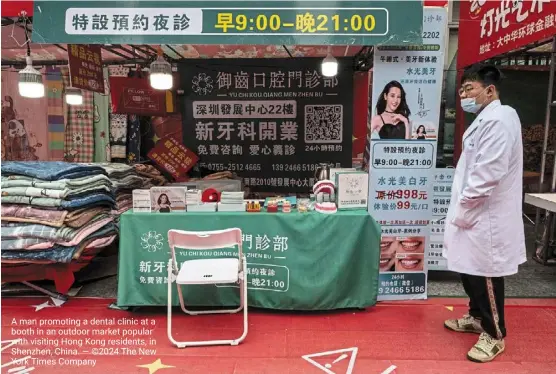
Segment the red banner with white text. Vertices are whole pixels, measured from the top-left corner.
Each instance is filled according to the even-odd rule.
[[[24,11],[27,17],[33,16],[34,6],[33,1],[25,1],[5,0],[1,0],[1,17],[17,17],[22,16]]]
[[[458,56],[457,67],[460,69],[473,64],[511,51],[535,42],[552,37],[556,32],[556,0],[465,0],[461,2],[460,9]]]

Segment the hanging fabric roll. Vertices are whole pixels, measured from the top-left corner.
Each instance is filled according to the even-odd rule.
[[[67,162],[92,162],[94,153],[94,141],[93,102],[93,92],[82,90],[83,101],[81,105],[65,105],[67,115],[66,119],[64,157]],[[66,67],[62,67],[62,72],[65,88],[72,86],[69,79],[69,69]]]
[[[94,162],[108,162],[111,160],[110,137],[110,115],[109,80],[107,79],[108,73],[108,69],[104,68],[105,95],[94,92],[94,111],[93,115],[94,125]]]
[[[126,149],[127,127],[127,114],[118,114],[112,113],[112,104],[110,101],[110,137],[111,157],[112,161],[122,161],[126,159]],[[129,68],[121,66],[115,66],[113,67],[109,67],[109,76],[127,76],[129,72]]]
[[[48,104],[47,112],[48,132],[48,161],[64,161],[65,130],[65,122],[63,98],[64,83],[60,67],[48,67],[46,71],[46,88]]]

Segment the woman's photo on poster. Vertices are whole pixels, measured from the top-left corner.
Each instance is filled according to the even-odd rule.
[[[386,84],[378,98],[375,106],[376,114],[372,117],[370,126],[372,139],[411,139],[411,124],[409,118],[411,112],[407,103],[406,93],[404,87],[397,81],[393,80]],[[370,114],[373,111],[369,110]]]

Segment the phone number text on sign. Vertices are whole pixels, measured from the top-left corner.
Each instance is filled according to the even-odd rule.
[[[373,155],[373,169],[430,169],[434,167],[433,163],[434,155],[434,145],[425,143],[413,146],[396,144],[396,142],[382,142],[374,142],[372,151]]]

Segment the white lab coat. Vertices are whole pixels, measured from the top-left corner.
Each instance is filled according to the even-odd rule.
[[[455,173],[449,210],[446,218],[443,255],[447,260],[448,270],[466,274],[489,277],[498,277],[511,275],[517,273],[519,265],[526,261],[524,226],[522,219],[522,193],[523,151],[520,120],[514,108],[503,105],[497,99],[483,109],[464,134],[463,139],[463,151],[458,163]]]

